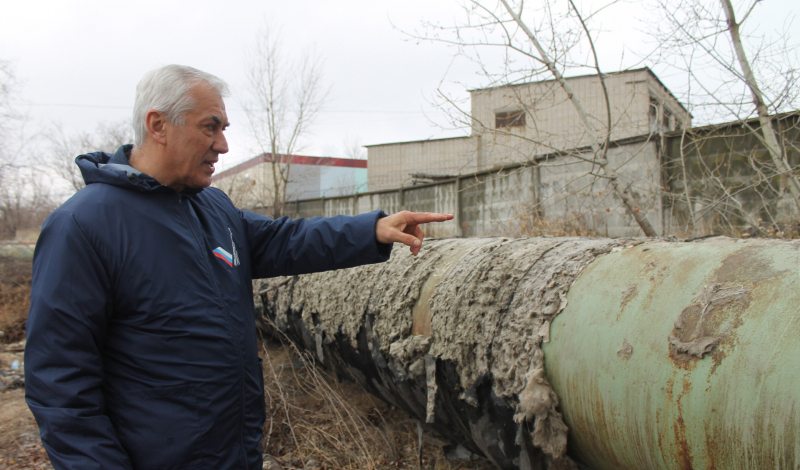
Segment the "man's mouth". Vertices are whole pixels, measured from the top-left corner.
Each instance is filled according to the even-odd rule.
[[[211,172],[213,173],[215,170],[215,166],[214,166],[216,162],[214,161],[205,161],[204,164],[205,165],[210,168]]]

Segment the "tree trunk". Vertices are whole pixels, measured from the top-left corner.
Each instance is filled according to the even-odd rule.
[[[590,144],[595,155],[595,161],[602,169],[614,192],[622,201],[628,212],[634,219],[647,237],[654,237],[658,235],[650,223],[644,211],[639,205],[631,194],[619,188],[619,180],[615,170],[609,164],[604,152],[580,100],[555,65],[534,34],[505,0],[500,0],[517,24],[526,34],[539,53],[540,57],[567,95],[580,117],[581,121],[591,140]]]
[[[737,57],[746,83],[751,92],[758,116],[761,129],[766,147],[775,166],[781,177],[788,187],[794,203],[800,214],[800,182],[792,172],[779,144],[772,125],[772,121],[755,77],[751,69],[743,47],[739,31],[739,25],[736,21],[733,7],[730,0],[720,0],[726,15],[728,27]]]

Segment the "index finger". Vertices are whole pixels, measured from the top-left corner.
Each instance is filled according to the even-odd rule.
[[[423,213],[412,213],[410,214],[413,221],[419,224],[425,223],[436,222],[443,222],[454,218],[454,214],[436,213],[430,213],[427,212]]]

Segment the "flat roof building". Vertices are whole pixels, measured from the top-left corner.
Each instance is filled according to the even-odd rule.
[[[287,201],[360,193],[367,191],[367,160],[315,156],[293,155],[279,155],[275,159],[269,152],[254,157],[233,167],[212,176],[212,184],[226,192],[237,206],[248,209],[264,209],[273,205],[275,196],[275,172],[288,174],[285,193]]]
[[[500,166],[532,161],[538,156],[588,146],[590,139],[573,104],[559,83],[554,80],[533,82],[470,90],[470,113],[459,117],[470,125],[470,135],[461,137],[368,145],[370,191],[413,185],[416,175],[455,175],[472,173]],[[611,122],[609,127],[605,96],[600,78],[596,74],[566,78],[580,100],[596,134],[611,141],[691,127],[691,115],[648,67],[634,70],[603,74],[610,106]]]

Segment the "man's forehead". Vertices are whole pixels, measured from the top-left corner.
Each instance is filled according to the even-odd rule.
[[[224,115],[226,113],[224,99],[220,96],[218,92],[209,86],[204,84],[197,84],[189,92],[195,102],[194,108],[199,111],[202,110],[208,110],[212,112],[217,112],[221,111]]]

